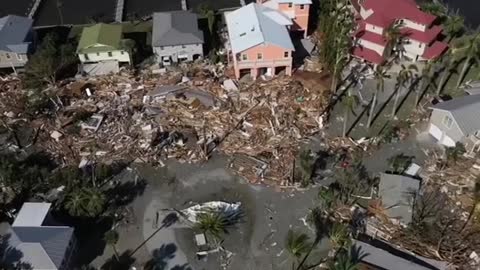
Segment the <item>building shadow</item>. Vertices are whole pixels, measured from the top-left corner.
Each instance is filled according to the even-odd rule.
[[[11,245],[11,241],[14,241],[11,234],[0,235],[0,269],[17,269],[28,270],[33,269],[30,264],[22,261],[23,256],[23,252],[17,249]]]
[[[136,260],[130,255],[131,251],[129,250],[128,250],[120,254],[117,259],[117,257],[113,256],[106,261],[102,266],[100,269],[103,270],[129,270]]]
[[[176,255],[174,254],[176,253],[178,249],[176,245],[172,243],[168,244],[163,244],[160,248],[156,249],[152,252],[152,259],[149,260],[145,265],[144,269],[149,270],[166,270],[167,265],[168,267],[168,262],[173,259]],[[178,266],[178,270],[185,269],[187,268],[182,268],[182,266]]]

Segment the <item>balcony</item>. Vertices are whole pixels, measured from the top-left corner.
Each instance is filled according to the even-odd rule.
[[[242,60],[244,61],[237,60],[237,68],[241,69],[250,68],[272,67],[283,66],[291,66],[292,64],[292,59],[290,58],[285,58],[287,59],[275,60],[255,60],[251,61],[247,60]]]

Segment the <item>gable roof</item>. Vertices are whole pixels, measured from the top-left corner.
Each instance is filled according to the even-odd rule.
[[[284,14],[275,10],[255,3],[252,3],[225,15],[231,47],[234,54],[239,53],[245,50],[263,43],[277,46],[289,50],[295,50],[286,26],[292,24],[291,20]]]
[[[362,3],[360,0],[359,3],[364,9],[369,10],[369,9],[373,10],[373,14],[369,16],[375,16],[375,20],[370,21],[374,24],[383,27],[389,26],[389,22],[391,22],[396,19],[406,19],[422,24],[426,25],[430,25],[436,18],[436,16],[426,13],[420,10],[414,0],[366,0]]]
[[[13,231],[21,242],[21,244],[16,248],[28,247],[29,256],[36,258],[43,256],[42,249],[57,268],[60,268],[67,251],[71,238],[72,238],[74,229],[69,227],[48,227],[44,226],[42,227],[12,227]],[[31,246],[23,244],[30,244],[34,243],[40,245]]]
[[[41,226],[50,209],[51,203],[24,203],[21,208],[12,225],[13,226]]]
[[[188,11],[176,11],[174,12],[166,12],[154,13],[153,18],[153,29],[152,46],[166,46],[204,43],[203,32],[198,29],[198,18],[196,14]]]
[[[399,219],[402,223],[407,224],[411,222],[413,213],[413,203],[420,186],[420,181],[416,179],[406,176],[382,173],[380,177],[379,190],[379,197],[380,197],[389,217]]]
[[[103,51],[108,50],[115,50],[120,48],[120,43],[122,35],[122,25],[106,24],[101,23],[95,25],[84,28],[77,48],[77,53],[87,53]],[[102,45],[102,47],[94,47],[94,45]]]
[[[422,257],[409,252],[398,249],[383,241],[375,239],[371,239],[363,241],[354,239],[352,244],[353,244],[355,248],[359,249],[360,256],[365,255],[361,260],[363,263],[377,267],[381,269],[396,270],[442,270],[446,269],[446,262],[438,261]]]
[[[17,53],[28,53],[29,42],[25,42],[29,32],[30,32],[33,22],[33,20],[29,18],[13,15],[10,15],[0,18],[0,50]]]
[[[452,115],[464,135],[468,135],[480,130],[480,119],[479,115],[480,109],[480,95],[469,95],[460,97],[451,100],[439,103],[431,107],[434,110],[438,110],[449,111]]]

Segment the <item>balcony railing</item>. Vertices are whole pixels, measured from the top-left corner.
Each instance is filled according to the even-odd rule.
[[[246,60],[240,61],[242,60],[237,60],[237,64],[238,68],[245,68],[264,67],[285,66],[291,66],[292,64],[292,60],[293,59],[289,58],[288,59],[276,60]]]

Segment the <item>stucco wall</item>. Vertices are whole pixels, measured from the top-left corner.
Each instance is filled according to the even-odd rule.
[[[424,32],[426,29],[426,25],[420,24],[417,23],[407,19],[404,19],[403,24],[404,27],[408,27],[416,30]]]
[[[246,50],[240,54],[246,54],[247,56],[247,61],[252,61],[254,60],[258,62],[264,61],[281,60],[285,60],[284,54],[287,50],[289,53],[289,57],[287,58],[291,58],[292,51],[279,47],[278,46],[261,44],[261,45],[256,46]],[[262,54],[262,60],[257,60],[257,56],[258,52]],[[239,59],[243,59],[241,55]]]
[[[173,62],[177,62],[178,60],[178,55],[187,55],[188,57],[188,61],[192,61],[193,60],[193,56],[197,54],[201,56],[203,56],[203,48],[202,44],[191,44],[187,45],[184,45],[185,49],[181,46],[183,45],[173,46],[153,47],[154,52],[157,57],[157,61],[161,63],[161,58],[164,56],[170,56]]]
[[[442,130],[449,137],[455,141],[462,141],[464,140],[464,136],[461,131],[455,120],[450,113],[446,111],[434,110],[433,109],[432,114],[430,119],[430,123],[432,123]],[[450,128],[446,127],[443,123],[443,120],[446,115],[448,115],[453,119],[453,123],[451,127]]]
[[[416,56],[412,58],[414,60],[417,55],[422,56],[425,50],[425,43],[423,43],[413,40],[405,39],[405,43],[402,45],[407,55],[408,55]]]
[[[113,50],[115,51],[111,51],[112,56],[109,56],[109,52],[90,53],[86,54],[88,55],[88,60],[86,59],[85,54],[79,54],[78,56],[80,60],[82,63],[106,61],[116,60],[120,62],[126,62],[130,63],[130,57],[128,52],[127,51],[119,50]]]
[[[383,56],[384,54],[385,47],[384,47],[380,45],[363,39],[359,39],[358,42],[359,45],[363,46],[368,49],[376,51],[379,54]]]
[[[10,52],[2,51],[0,51],[0,68],[7,68],[12,67],[12,65],[15,67],[23,67],[26,63],[28,60],[28,58],[26,54],[18,54]]]

